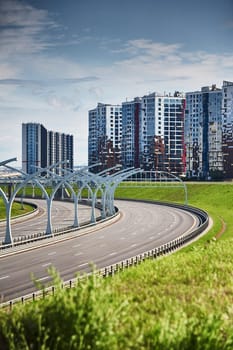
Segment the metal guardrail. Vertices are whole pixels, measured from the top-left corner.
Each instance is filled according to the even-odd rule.
[[[169,203],[170,206],[185,210],[197,216],[199,220],[199,226],[192,231],[158,247],[121,261],[100,269],[95,272],[98,275],[104,278],[109,276],[113,276],[114,274],[127,269],[132,266],[136,266],[141,263],[147,259],[155,259],[164,255],[170,254],[186,244],[192,241],[204,231],[208,226],[209,222],[209,218],[207,213],[199,208],[193,207],[177,204]],[[23,304],[28,301],[37,299],[44,298],[49,295],[54,295],[57,289],[53,286],[50,287],[14,299],[0,304],[0,307],[12,309],[15,304],[19,303]],[[74,278],[67,281],[63,282],[62,287],[65,288],[71,288],[75,286],[79,280],[85,276]],[[164,205],[168,205],[168,203],[155,202],[149,201],[143,201],[143,202],[160,204]],[[86,276],[90,275],[92,273],[86,273]]]

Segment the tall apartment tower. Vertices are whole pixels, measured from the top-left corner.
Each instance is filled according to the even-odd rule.
[[[68,168],[73,170],[73,135],[70,135],[51,131],[47,131],[47,130],[42,124],[34,123],[22,123],[22,168],[26,173],[31,174],[36,172],[36,166],[43,168],[54,164],[57,162],[65,161],[60,167],[64,169]],[[62,170],[58,170],[57,173],[62,174]]]
[[[120,105],[115,105],[98,103],[96,108],[88,112],[88,119],[89,123],[88,130],[88,166],[100,163],[102,164],[96,167],[91,171],[96,172],[109,168],[121,163],[121,148],[122,126],[122,109]]]
[[[142,105],[141,98],[137,97],[132,101],[122,102],[122,140],[121,151],[122,163],[124,168],[133,167],[137,168],[141,166],[140,161],[141,149],[140,145],[141,135],[141,129],[140,131],[142,116]]]
[[[47,131],[42,124],[34,123],[23,123],[22,126],[22,170],[29,174],[36,172],[36,166],[43,167],[47,167]]]
[[[173,95],[161,95],[157,93],[153,93],[122,104],[122,162],[124,167],[134,166],[135,167],[140,167],[145,170],[154,170],[171,172],[177,175],[183,174],[185,162],[184,157],[184,123],[185,101],[184,96],[177,92]]]
[[[186,93],[185,131],[186,161],[186,173],[188,177],[197,177],[206,179],[214,173],[223,171],[222,150],[222,90],[217,88],[215,84],[210,87],[204,87],[199,91]]]
[[[222,92],[223,96],[222,97],[222,124],[223,132],[222,136],[223,140],[223,169],[225,178],[233,178],[233,82],[223,81]]]
[[[56,169],[56,173],[60,175],[62,175],[62,169],[73,169],[73,135],[66,134],[52,131],[48,131],[48,148],[47,155],[48,165],[54,164],[58,162],[62,162],[62,164],[58,167],[61,169]]]
[[[184,124],[185,102],[184,96],[180,92],[176,92],[173,94],[163,95],[156,93],[147,95],[142,98],[143,105],[142,136],[142,167],[148,170],[150,169],[170,172],[176,175],[182,175],[184,172],[185,159],[184,148]]]

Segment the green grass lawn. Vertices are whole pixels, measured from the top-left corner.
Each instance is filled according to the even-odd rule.
[[[59,288],[60,282],[54,271],[54,282],[59,290],[53,297],[29,303],[24,306],[16,306],[11,313],[0,312],[0,349],[85,349],[142,350],[146,349],[173,350],[233,350],[233,212],[233,186],[229,184],[209,184],[188,184],[189,204],[206,210],[214,220],[213,228],[207,235],[190,246],[171,255],[154,260],[149,260],[136,267],[131,268],[111,278],[102,279],[94,276],[81,282],[72,291]],[[183,202],[185,197],[181,189],[155,188],[151,189],[129,188],[119,188],[116,193],[116,197],[121,197]],[[226,229],[218,240],[211,239],[221,231],[222,219],[226,224]]]
[[[12,217],[13,217],[25,214],[33,210],[35,208],[28,204],[23,204],[23,206],[22,207],[21,203],[14,202],[12,207],[11,216]],[[6,211],[4,203],[1,197],[0,199],[0,220],[2,220],[6,218]]]

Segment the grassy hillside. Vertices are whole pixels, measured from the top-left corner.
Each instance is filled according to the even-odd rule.
[[[214,221],[214,226],[210,233],[208,236],[216,234],[221,230],[223,220],[227,225],[223,238],[233,237],[233,184],[225,183],[213,184],[209,183],[205,184],[200,183],[192,184],[187,183],[188,197],[188,204],[194,206],[201,208],[207,211]],[[123,198],[134,198],[156,200],[176,202],[184,204],[184,191],[182,187],[176,188],[169,187],[165,188],[161,187],[149,188],[133,188],[119,187],[116,192],[116,197]]]
[[[15,307],[11,313],[0,312],[0,349],[88,349],[139,350],[143,349],[216,350],[233,349],[233,249],[233,186],[229,184],[188,184],[189,204],[200,207],[208,211],[215,221],[210,233],[187,249],[183,249],[176,253],[156,260],[151,260],[105,280],[93,276],[78,284],[76,288],[71,290],[64,290],[60,288],[54,297]],[[116,196],[183,202],[183,194],[181,189],[171,191],[167,189],[128,189],[118,188]],[[60,283],[59,278],[51,271],[54,276],[54,282],[58,287]],[[220,232],[223,234],[217,240],[209,239]],[[226,231],[223,230],[223,220],[226,224]]]

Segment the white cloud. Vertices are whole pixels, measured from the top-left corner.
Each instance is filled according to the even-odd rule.
[[[60,28],[49,16],[48,12],[44,10],[39,10],[22,2],[10,1],[0,2],[0,22],[2,26],[0,40],[0,118],[1,122],[0,139],[0,160],[14,156],[21,157],[21,122],[36,121],[44,124],[46,128],[75,134],[75,161],[81,163],[87,162],[87,138],[88,110],[96,107],[97,102],[120,104],[126,97],[130,99],[139,96],[155,91],[159,92],[187,91],[197,90],[203,86],[215,83],[220,87],[223,80],[232,80],[233,56],[232,52],[210,54],[202,51],[187,52],[181,43],[168,44],[145,39],[130,40],[124,43],[120,40],[114,40],[114,51],[112,50],[113,41],[101,38],[97,43],[97,37],[93,40],[104,53],[112,53],[112,61],[98,64],[95,57],[89,57],[89,63],[79,61],[78,55],[72,59],[66,58],[47,51],[51,46],[59,44],[59,40],[65,40],[64,35],[56,36],[58,42],[50,37],[51,29],[56,30]],[[82,40],[78,35],[71,38],[69,44],[76,44]]]
[[[69,109],[70,109],[70,107],[74,108],[75,106],[74,102],[72,99],[65,96],[63,96],[59,97],[54,94],[47,96],[47,101],[50,106],[60,110]]]
[[[8,57],[12,54],[30,54],[38,52],[47,48],[50,44],[46,34],[46,30],[57,27],[57,24],[49,18],[48,12],[45,10],[37,9],[25,3],[14,0],[9,0],[0,2],[0,14],[1,34],[0,39],[1,53],[1,57]]]
[[[141,92],[144,87],[144,93],[151,91],[163,91],[173,89],[182,89],[183,91],[197,89],[204,85],[215,83],[220,84],[227,75],[229,80],[232,79],[233,54],[230,52],[223,55],[197,51],[189,52],[185,51],[183,46],[176,44],[169,45],[162,43],[157,43],[147,40],[140,39],[127,42],[121,50],[127,51],[127,57],[122,59],[118,57],[115,61],[112,66],[97,68],[94,73],[102,77],[102,81],[105,82],[108,88],[111,83],[115,85],[113,93],[120,89],[122,94],[134,96]]]

